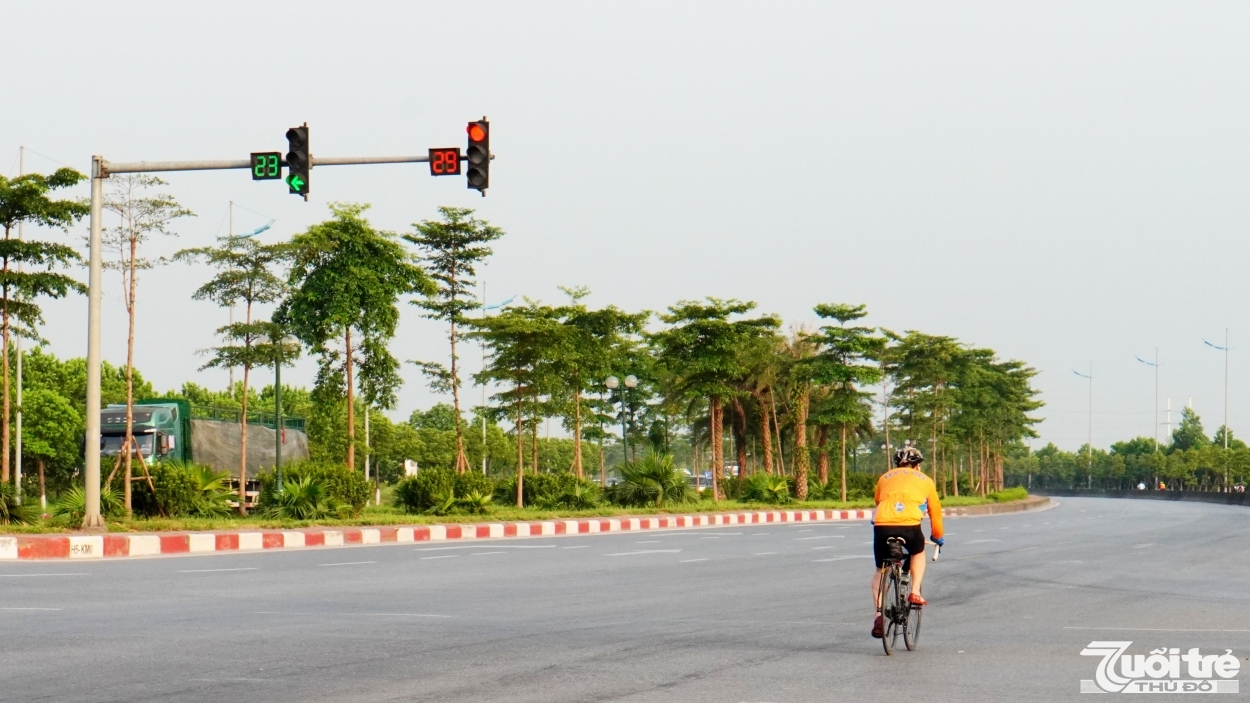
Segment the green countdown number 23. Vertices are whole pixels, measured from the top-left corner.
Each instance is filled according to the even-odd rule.
[[[280,176],[280,160],[278,155],[270,154],[262,154],[257,157],[256,162],[253,167],[253,173],[256,178],[275,178]]]

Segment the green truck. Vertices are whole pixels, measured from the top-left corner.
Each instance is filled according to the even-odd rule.
[[[145,399],[136,402],[133,411],[134,435],[145,462],[179,461],[200,464],[231,473],[233,489],[238,488],[241,436],[238,410],[192,406],[188,401],[179,399]],[[281,460],[284,464],[309,458],[308,444],[303,418],[283,416],[280,429],[272,412],[249,414],[247,429],[247,451],[248,493],[250,499],[259,489],[253,478],[258,472],[273,469],[277,456],[277,442],[281,440]],[[101,409],[101,455],[116,457],[121,451],[126,431],[126,405],[118,404]]]

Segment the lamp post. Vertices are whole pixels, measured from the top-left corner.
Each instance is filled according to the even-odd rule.
[[[274,358],[275,424],[275,463],[276,485],[278,493],[283,492],[282,463],[282,449],[284,430],[281,399],[282,397],[281,368],[285,360],[287,350],[299,342],[292,337],[286,336],[277,341]]]
[[[614,376],[608,376],[605,380],[605,385],[611,390],[615,390],[620,389],[623,455],[622,465],[628,463],[628,424],[626,393],[627,390],[636,388],[638,384],[638,379],[632,374],[626,376],[623,382],[624,388],[620,388],[621,380]]]
[[[1088,428],[1087,459],[1088,463],[1087,488],[1092,486],[1092,382],[1093,378],[1092,373],[1092,362],[1090,362],[1090,374],[1084,374],[1073,369],[1074,374],[1089,380],[1089,415]]]
[[[1226,328],[1225,343],[1223,346],[1215,345],[1204,339],[1203,342],[1207,345],[1218,350],[1224,351],[1225,359],[1224,402],[1224,420],[1222,432],[1224,449],[1227,450],[1229,446],[1228,405],[1229,350],[1228,337],[1228,328]],[[1225,456],[1225,490],[1227,490],[1228,482],[1228,475],[1227,456]]]
[[[1155,362],[1150,362],[1145,360],[1138,356],[1134,357],[1140,362],[1146,365],[1154,368],[1155,382],[1154,423],[1154,451],[1158,452],[1158,417],[1159,411],[1158,407],[1159,391],[1159,374],[1158,349],[1156,346],[1155,353]]]

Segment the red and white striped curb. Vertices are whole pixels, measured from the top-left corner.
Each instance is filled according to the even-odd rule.
[[[291,549],[396,543],[435,542],[642,531],[749,524],[870,520],[871,510],[798,510],[794,511],[762,511],[643,517],[597,518],[520,522],[415,525],[332,529],[320,528],[234,532],[125,533],[90,535],[0,535],[0,560],[69,559],[88,559]],[[967,508],[945,508],[942,513],[947,516],[968,515]]]

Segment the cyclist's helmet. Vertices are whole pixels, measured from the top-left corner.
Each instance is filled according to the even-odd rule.
[[[896,467],[911,466],[916,466],[923,462],[924,458],[920,451],[912,445],[911,440],[907,440],[902,448],[898,449],[894,455],[894,462]]]

